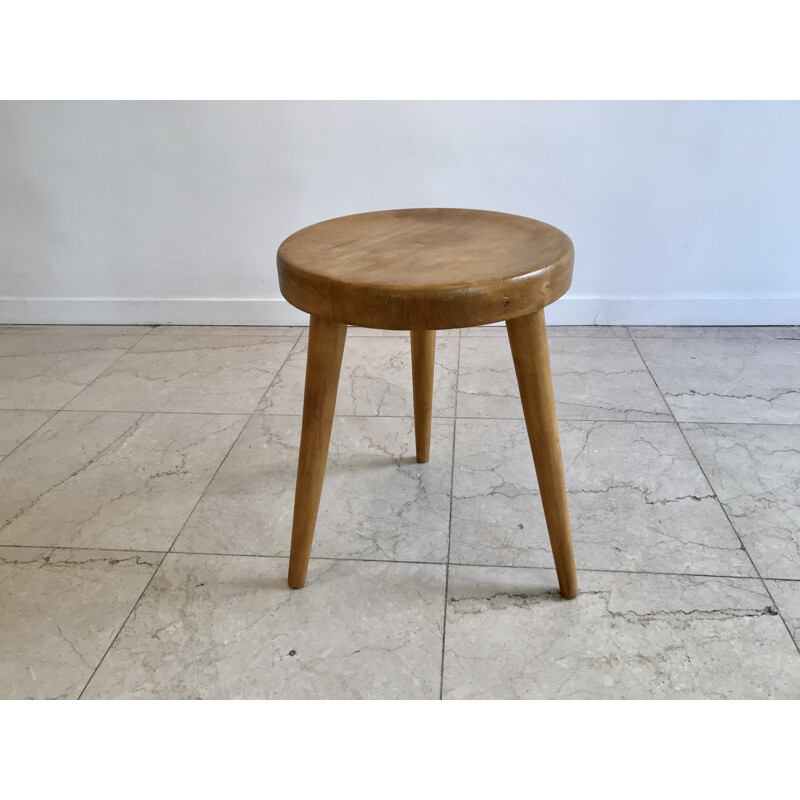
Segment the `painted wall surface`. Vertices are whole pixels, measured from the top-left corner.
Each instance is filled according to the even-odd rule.
[[[428,206],[482,207],[534,217],[561,227],[575,241],[576,265],[572,290],[550,310],[550,321],[576,323],[800,323],[800,102],[316,102],[0,102],[0,322],[156,322],[278,324],[305,319],[279,298],[274,255],[281,240],[298,228],[326,218],[375,209]]]

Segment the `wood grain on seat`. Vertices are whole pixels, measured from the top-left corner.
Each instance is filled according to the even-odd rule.
[[[566,292],[571,282],[574,252],[570,238],[556,227],[529,218],[492,211],[430,208],[380,211],[341,217],[312,225],[289,236],[279,247],[277,259],[281,293],[293,306],[316,316],[366,327],[401,330],[432,330],[482,325],[528,314],[551,303]]]

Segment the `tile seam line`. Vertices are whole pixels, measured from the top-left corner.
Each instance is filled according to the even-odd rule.
[[[767,336],[748,335],[736,336],[719,336],[713,337],[696,335],[694,336],[653,336],[631,333],[630,335],[631,339],[638,340],[644,339],[666,341],[685,341],[692,340],[715,341],[731,342],[742,341],[752,342],[753,341],[800,341],[800,338],[775,335]],[[587,337],[558,337],[561,338],[589,338]],[[616,338],[614,337],[594,337],[597,338]]]
[[[102,328],[128,328],[132,327],[149,329],[155,326],[151,324],[131,325],[118,325],[114,324],[104,325],[99,325],[79,323],[0,323],[0,334],[5,333],[14,333],[39,334],[56,333],[56,331],[41,330],[37,331],[31,330],[25,330],[25,328],[44,326],[63,327],[95,327],[99,329],[95,331],[75,331],[76,334],[88,334],[92,333],[114,335],[146,335],[150,330],[142,332],[138,331],[129,334],[117,332],[105,331]],[[61,333],[71,335],[73,331],[62,331]]]
[[[464,330],[459,329],[457,340],[458,341],[456,363],[456,377],[454,389],[454,408],[452,434],[451,465],[451,475],[448,522],[448,540],[445,561],[445,574],[444,597],[442,627],[442,642],[440,672],[439,700],[443,699],[446,639],[447,610],[449,586],[450,557],[451,549],[454,490],[455,461],[456,439],[458,420],[458,391],[460,376],[460,367],[461,345]]]
[[[249,416],[257,412],[243,411],[224,411],[220,412],[204,411],[169,411],[149,409],[61,409],[54,411],[50,409],[4,409],[0,408],[0,412],[7,411],[27,411],[49,413],[54,416],[61,413],[70,414],[88,413],[93,414],[154,414],[196,416]],[[295,416],[297,415],[272,415],[275,416]]]
[[[257,414],[257,409],[272,386],[277,379],[283,367],[291,356],[297,346],[299,339],[299,335],[296,340],[272,378],[259,399],[254,405],[250,413],[246,415],[241,415],[247,417],[244,423],[207,483],[175,536],[170,546],[166,552],[169,554],[172,550],[176,542],[184,530],[189,520],[204,497],[208,489],[244,432],[251,421]]]
[[[763,580],[757,575],[716,574],[701,572],[677,572],[653,570],[628,570],[597,567],[586,567],[581,571],[625,575],[649,575],[682,578],[701,578],[752,581]],[[400,564],[440,567],[447,565],[444,561],[410,560],[393,560],[387,559],[327,556],[313,556],[311,560],[356,563]],[[550,566],[495,564],[451,561],[450,566],[470,568],[510,570],[537,570],[555,573],[555,568]],[[208,556],[227,558],[255,558],[288,560],[289,556],[246,553],[220,553],[201,551],[172,550],[171,555]],[[767,580],[790,582],[800,582],[799,578],[767,578]],[[24,545],[15,545],[19,547],[32,547],[32,549],[42,549]],[[60,548],[64,549],[88,549],[86,548]],[[557,593],[557,586],[552,589]],[[130,551],[134,552],[150,552],[148,551]]]
[[[225,462],[247,426],[255,415],[259,404],[276,379],[283,365],[296,346],[300,339],[299,335],[289,352],[262,395],[245,421],[225,454],[218,464],[206,485],[184,520],[168,549],[164,553],[144,588],[136,600],[94,669],[77,698],[78,700],[82,699],[89,686],[130,619],[170,553],[175,543],[185,529],[186,525],[222,466]]]
[[[80,389],[74,396],[69,399],[60,407],[51,412],[49,409],[0,409],[0,410],[23,411],[41,411],[49,414],[48,418],[39,426],[0,459],[0,465],[12,454],[45,426],[59,413],[64,410],[66,406],[74,400],[115,363],[121,358],[134,346],[146,336],[149,334],[149,330],[140,336],[131,346],[110,363],[104,370],[89,383]],[[3,330],[0,335],[5,332]]]
[[[27,550],[67,550],[130,555],[140,554],[160,556],[171,555],[228,558],[274,559],[288,561],[289,556],[284,555],[253,553],[229,553],[206,551],[195,551],[175,549],[168,551],[143,548],[128,550],[112,547],[92,547],[69,545],[0,544],[0,548]],[[702,578],[752,581],[763,580],[757,575],[716,574],[700,572],[678,572],[663,570],[629,570],[598,567],[586,567],[581,571],[625,575],[650,575],[681,578]],[[370,558],[359,558],[351,556],[313,556],[311,560],[359,563],[397,564],[442,567],[447,563],[443,561],[416,560],[406,559],[399,560]],[[450,566],[484,569],[535,570],[555,572],[554,567],[522,564],[494,564],[471,562],[452,561]],[[764,580],[779,582],[800,583],[800,578],[776,577],[767,576]]]
[[[122,333],[108,333],[108,335],[167,335],[172,336],[187,335],[242,336],[293,336],[294,332],[287,334],[270,332],[276,328],[299,328],[301,337],[308,329],[309,325],[287,326],[241,326],[245,327],[261,327],[264,331],[234,331],[222,333],[213,331],[217,328],[230,326],[218,325],[196,326],[186,325],[153,324],[137,326],[98,326],[99,328],[108,327],[141,327],[150,329],[144,332]],[[764,336],[754,333],[744,333],[740,336],[706,336],[702,334],[689,334],[681,336],[672,336],[643,333],[634,333],[631,328],[648,326],[621,325],[617,326],[565,326],[551,325],[556,331],[562,327],[591,328],[619,327],[627,330],[626,335],[602,335],[589,331],[574,334],[562,335],[555,332],[550,333],[551,338],[566,339],[584,338],[601,339],[635,338],[640,339],[699,339],[730,340],[760,338],[767,339],[780,338],[781,331],[776,330],[773,335]],[[382,334],[370,334],[348,331],[349,336],[357,338],[400,338],[409,333],[403,330],[376,329]],[[466,338],[491,338],[502,336],[502,326],[497,326],[487,331],[468,326],[464,328],[443,330],[462,331],[475,331]],[[672,325],[652,327],[678,328],[687,327],[735,328],[744,330],[770,328],[796,328],[800,326],[790,325],[763,326],[759,325],[705,326],[682,326]],[[44,335],[57,333],[51,330],[24,330],[24,325],[8,325],[1,333],[21,333],[27,335]],[[104,334],[104,330],[92,331],[60,331],[62,335]],[[157,329],[191,327],[201,329],[193,331],[163,331],[158,334]],[[53,323],[65,327],[80,327],[83,323],[67,324]],[[788,337],[791,341],[797,337]]]
[[[186,524],[205,494],[209,486],[215,477],[253,415],[249,414],[240,429],[240,430],[218,465],[201,493],[184,520],[168,549],[164,551],[160,560],[149,580],[120,626],[80,693],[77,699],[82,699],[91,682],[138,606],[150,585],[153,581],[178,538],[185,528]]]
[[[755,571],[770,599],[773,606],[778,612],[790,638],[798,652],[798,656],[800,656],[800,644],[795,637],[779,605],[776,601],[764,577],[755,562],[752,555],[743,540],[730,517],[725,505],[718,496],[716,491],[700,462],[680,423],[677,423],[682,436],[719,504],[730,526],[751,562]]]
[[[153,581],[163,562],[167,554],[165,551],[161,556],[157,565],[143,589],[131,607],[124,620],[117,630],[111,641],[78,695],[76,699],[81,700],[98,670],[111,649],[136,608],[139,604],[143,596]]]
[[[49,410],[42,410],[42,413],[48,414],[47,418],[33,431],[16,445],[0,459],[0,465],[19,448],[53,419],[53,418],[59,411],[50,412]],[[24,409],[12,409],[12,411],[22,410]]]
[[[755,572],[759,579],[773,606],[777,610],[789,637],[794,644],[800,658],[800,643],[795,637],[774,597],[747,547],[733,523],[727,510],[717,494],[716,490],[699,460],[681,425],[675,417],[673,410],[667,401],[646,360],[640,350],[634,337],[633,342],[650,376],[661,395],[663,401],[669,409],[684,441],[719,505],[732,531],[739,541],[742,549],[746,554],[752,565]]]
[[[115,364],[148,335],[151,331],[147,331],[142,334],[126,349],[93,379],[83,387],[60,407],[57,411],[65,410],[68,405],[74,401],[96,381],[105,374]]]
[[[78,399],[81,394],[87,390],[121,359],[126,355],[143,340],[152,334],[155,327],[144,333],[127,349],[116,359],[112,362],[99,374],[61,407],[58,411],[69,410],[84,410],[82,409],[68,409],[65,407]],[[297,334],[297,337],[289,353],[291,353],[299,340],[302,334]],[[276,376],[284,364],[288,356],[281,361],[280,365],[276,371]],[[159,413],[157,412],[139,411],[134,413]],[[250,413],[254,413],[258,403],[255,407]],[[105,411],[97,413],[112,413]],[[292,337],[288,336],[284,339],[289,339]],[[185,412],[172,412],[175,413],[187,413]],[[259,404],[264,395],[262,394]],[[270,386],[274,380],[273,376]],[[268,386],[264,393],[270,388]]]
[[[271,417],[300,418],[302,413],[275,413],[263,411],[252,411],[232,410],[226,411],[143,409],[69,409],[0,407],[0,412],[36,412],[49,413],[52,417],[59,413],[129,413],[146,414],[244,416],[253,415]],[[592,423],[596,422],[625,424],[666,425],[676,424],[676,419],[671,414],[669,419],[646,420],[603,418],[578,418],[566,417],[559,415],[559,422],[576,423]],[[800,422],[760,422],[744,421],[740,422],[705,419],[678,421],[678,425],[731,425],[757,427],[800,427]],[[413,419],[413,413],[405,414],[352,414],[336,413],[334,418],[395,419]],[[523,422],[525,417],[481,416],[466,416],[460,415],[457,419],[479,421],[502,421]],[[432,414],[434,419],[445,420],[454,420],[453,416]]]

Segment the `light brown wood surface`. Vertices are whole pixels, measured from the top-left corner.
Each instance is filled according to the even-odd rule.
[[[279,247],[277,259],[281,293],[291,304],[313,315],[366,327],[402,330],[432,330],[482,325],[528,314],[553,302],[568,289],[572,277],[573,247],[568,236],[553,226],[525,217],[483,210],[430,208],[380,211],[347,216],[314,224],[291,235]]]
[[[345,324],[312,316],[310,322],[302,427],[296,488],[288,582],[292,588],[301,588],[305,583],[326,466],[340,370],[347,328]]]
[[[548,347],[543,310],[530,315],[508,320],[506,325],[518,382],[525,419],[561,593],[566,598],[574,598],[578,592],[559,435],[552,384]]]
[[[411,338],[413,397],[415,424],[416,454],[418,463],[425,463],[429,460],[433,395],[436,333],[432,331],[411,330]]]

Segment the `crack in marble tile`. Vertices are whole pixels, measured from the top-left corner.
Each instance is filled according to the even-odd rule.
[[[800,507],[797,502],[798,480],[800,473],[800,426],[785,425],[686,423],[681,426],[697,458],[761,575],[768,579],[800,578]]]
[[[252,336],[239,337],[230,335],[202,336],[165,335],[147,336],[119,359],[68,405],[71,410],[86,410],[97,407],[121,411],[142,411],[252,413],[295,345],[297,338]]]
[[[642,570],[676,573],[708,572],[750,576],[755,574],[749,559],[675,423],[585,422],[563,421],[561,428],[567,490],[576,556],[579,568]],[[553,564],[524,422],[459,419],[457,427],[450,556],[457,562],[517,566],[548,567]]]
[[[695,609],[678,609],[641,612],[630,610],[619,612],[610,608],[610,597],[606,591],[583,591],[581,597],[597,596],[603,599],[606,607],[605,611],[610,617],[623,619],[629,622],[642,623],[673,617],[691,617],[697,619],[725,619],[735,617],[748,617],[777,616],[779,612],[774,606],[770,605],[755,609],[741,608],[722,608],[711,611]],[[457,598],[451,597],[448,605],[460,614],[480,614],[489,611],[501,611],[510,608],[527,609],[541,602],[541,595],[504,592],[498,592],[489,596],[479,598],[471,597]]]
[[[147,582],[161,561],[162,554],[105,552],[103,556],[76,549],[20,548],[0,547],[0,589],[5,595],[0,608],[0,698],[75,698],[92,673]]]
[[[452,698],[701,698],[800,697],[800,656],[761,580],[751,578],[709,578],[580,572],[581,592],[575,600],[565,601],[558,596],[554,570],[453,566],[449,597],[444,696]]]
[[[611,338],[579,339],[566,337],[554,339],[550,344],[550,356],[557,410],[560,419],[578,418],[587,419],[604,418],[669,420],[671,415],[631,340]],[[459,414],[468,417],[523,417],[513,362],[507,342],[493,338],[464,338],[462,344],[462,356],[459,385]]]
[[[134,550],[165,549],[172,541],[247,419],[239,415],[161,415],[156,413],[104,412],[60,412],[0,464],[0,479],[7,487],[0,499],[0,541],[5,544],[26,544],[40,546],[67,546],[93,545]]]
[[[738,395],[733,393],[711,392],[701,392],[693,389],[686,392],[678,393],[664,392],[665,396],[677,398],[682,397],[717,397],[729,399],[756,399],[771,403],[780,398],[787,395],[798,394],[800,390],[792,389],[783,389],[777,388],[770,397],[751,393]]]
[[[314,545],[315,557],[371,558],[382,557],[393,560],[443,562],[445,557],[449,511],[450,456],[452,449],[453,421],[436,419],[432,425],[432,462],[422,466],[415,461],[413,419],[390,417],[349,417],[335,419]],[[258,414],[252,418],[192,514],[174,547],[180,550],[288,556],[300,427],[299,417]]]
[[[114,450],[140,428],[141,424],[148,415],[141,414],[113,440],[105,446],[87,461],[65,477],[54,484],[46,487],[26,504],[21,507],[18,512],[7,518],[0,526],[0,533],[49,494],[56,491],[66,483],[74,479],[92,467],[110,451]]]
[[[413,416],[411,360],[409,336],[366,336],[349,339],[345,345],[336,401],[337,415],[376,416]],[[302,410],[307,352],[307,339],[299,344],[286,361],[259,405],[258,411],[269,414],[299,414]],[[433,416],[452,417],[454,413],[455,395],[455,371],[459,339],[455,337],[443,337],[437,340],[435,359]]]
[[[678,422],[760,423],[796,423],[800,417],[800,339],[755,338],[751,339],[675,339],[644,338],[635,340],[641,353]]]

